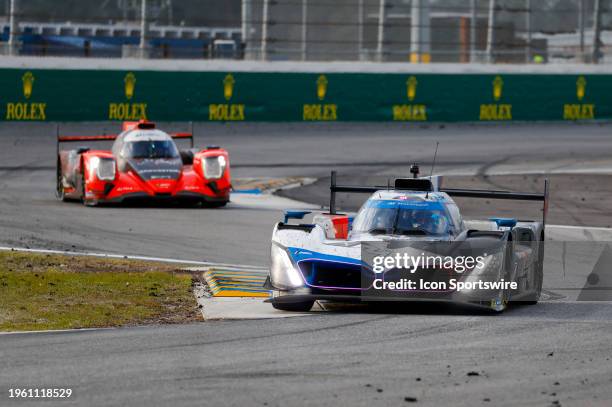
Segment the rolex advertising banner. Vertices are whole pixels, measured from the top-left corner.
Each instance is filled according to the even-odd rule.
[[[2,69],[0,77],[0,117],[5,121],[125,121],[143,119],[162,121],[389,121],[416,122],[543,121],[612,119],[612,75],[520,74],[463,74],[315,73],[175,72],[144,71],[40,70]]]

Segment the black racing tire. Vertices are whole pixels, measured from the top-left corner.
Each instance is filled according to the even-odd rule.
[[[534,274],[535,272],[535,280],[536,284],[534,292],[528,297],[524,304],[529,305],[536,305],[540,301],[540,297],[542,294],[542,286],[544,282],[544,265],[539,260],[537,265],[536,263]]]
[[[536,305],[540,299],[543,286],[543,245],[540,241],[539,259],[534,268],[535,278],[535,289],[533,293],[528,297],[524,304],[529,305]]]
[[[493,299],[489,302],[489,309],[495,314],[502,314],[508,307],[509,303],[508,296],[508,292],[505,290],[501,290],[497,298]]]
[[[507,309],[510,302],[509,294],[507,290],[502,289],[495,298],[491,299],[489,303],[489,308],[493,313],[497,314],[501,314]],[[513,266],[513,248],[511,239],[509,240],[506,246],[504,258],[504,270],[503,280],[508,281],[510,276],[509,273]]]
[[[314,300],[308,300],[310,301],[293,302],[289,303],[279,302],[272,302],[272,306],[276,309],[284,311],[295,312],[306,312],[310,311],[314,304]]]
[[[63,185],[63,178],[60,172],[57,175],[56,193],[56,197],[60,200],[64,202],[67,200],[67,199],[65,195],[65,191]]]

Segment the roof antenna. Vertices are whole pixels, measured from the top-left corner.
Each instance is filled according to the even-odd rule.
[[[430,176],[429,178],[431,183],[431,181],[433,176],[433,174],[436,162],[438,149],[439,145],[439,143],[437,140],[436,144],[434,156],[431,169]],[[429,190],[426,195],[426,199],[428,198]]]

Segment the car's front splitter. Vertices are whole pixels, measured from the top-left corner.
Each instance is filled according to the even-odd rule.
[[[111,198],[107,198],[103,196],[99,197],[86,199],[86,203],[95,204],[116,204],[132,202],[157,202],[161,203],[166,202],[195,202],[218,203],[229,202],[229,195],[213,196],[192,192],[185,191],[174,194],[159,194],[151,195],[145,192],[138,192],[128,193]]]
[[[304,302],[309,301],[324,301],[344,303],[366,303],[399,302],[405,303],[416,302],[458,304],[482,307],[490,309],[493,302],[498,300],[499,292],[491,292],[486,295],[480,295],[476,296],[468,294],[456,292],[434,293],[420,293],[397,295],[392,296],[375,294],[371,295],[364,291],[358,291],[344,292],[341,290],[314,290],[307,288],[302,288],[292,291],[272,290],[272,297],[265,302],[287,304]]]

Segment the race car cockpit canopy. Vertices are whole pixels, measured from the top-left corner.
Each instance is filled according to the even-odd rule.
[[[115,156],[120,156],[126,159],[140,159],[175,158],[179,157],[179,151],[171,137],[167,134],[159,130],[130,130],[117,137],[112,149]]]
[[[120,150],[120,154],[127,159],[171,159],[179,157],[179,152],[174,142],[169,135],[158,130],[149,130],[145,131],[133,131],[128,134],[121,140],[122,144]],[[121,142],[119,138],[116,142]]]
[[[395,199],[386,199],[370,198],[363,206],[353,222],[353,234],[389,235],[412,236],[445,236],[450,233],[452,222],[447,211],[442,202],[429,200],[423,197],[403,195]]]
[[[119,171],[124,171],[130,168],[140,175],[144,180],[155,179],[178,179],[182,168],[182,163],[179,151],[171,136],[166,133],[159,130],[149,129],[133,129],[123,133],[117,138],[112,148],[113,154],[117,160]]]

